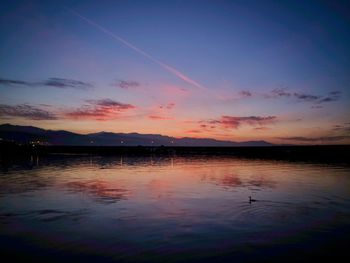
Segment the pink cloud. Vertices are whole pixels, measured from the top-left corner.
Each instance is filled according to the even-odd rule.
[[[110,99],[102,99],[100,100],[86,100],[89,104],[83,106],[79,108],[65,113],[65,117],[75,119],[83,119],[104,120],[108,120],[118,118],[124,112],[136,108],[134,105],[121,103]]]

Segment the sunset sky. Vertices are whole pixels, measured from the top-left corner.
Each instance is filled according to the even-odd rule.
[[[316,144],[350,143],[350,6],[336,1],[112,1],[10,1],[0,1],[0,123],[36,126],[47,129],[62,129],[85,134],[98,131],[154,133],[178,137],[201,137],[235,141],[264,140],[275,143]]]

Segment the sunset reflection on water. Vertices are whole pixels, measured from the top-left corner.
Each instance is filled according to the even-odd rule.
[[[230,157],[203,157],[115,156],[111,157],[95,156],[57,156],[42,158],[35,157],[3,168],[0,177],[0,239],[4,251],[9,254],[22,251],[23,255],[41,260],[51,260],[54,254],[56,260],[82,260],[87,261],[97,259],[122,261],[200,261],[215,258],[224,260],[233,259],[240,261],[296,259],[299,254],[326,256],[349,241],[350,213],[350,170],[348,166],[275,161],[271,160],[253,160]],[[258,201],[250,204],[249,196]],[[323,250],[326,245],[330,250]]]

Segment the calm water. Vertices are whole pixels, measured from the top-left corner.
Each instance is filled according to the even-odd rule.
[[[201,262],[214,261],[218,262],[283,261],[296,261],[325,258],[334,259],[341,256],[348,256],[346,250],[350,243],[350,170],[349,166],[239,159],[231,157],[126,157],[79,157],[67,156],[41,159],[34,157],[24,162],[3,167],[0,173],[0,236],[1,254],[6,257],[44,260],[70,261],[133,262]],[[258,202],[249,203],[249,195]]]

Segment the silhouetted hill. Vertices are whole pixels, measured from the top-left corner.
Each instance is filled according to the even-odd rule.
[[[36,127],[28,126],[21,126],[8,124],[0,125],[0,137],[4,140],[13,141],[24,144],[33,143],[46,145],[89,146],[158,146],[162,145],[167,146],[211,146],[215,147],[238,146],[273,146],[269,143],[264,141],[253,141],[241,142],[223,141],[207,138],[189,138],[191,137],[178,138],[156,134],[123,133],[101,132],[84,135],[62,130],[58,131],[41,129]]]

